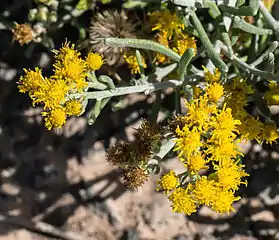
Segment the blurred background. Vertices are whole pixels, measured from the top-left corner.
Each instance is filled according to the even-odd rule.
[[[125,188],[120,178],[121,172],[106,162],[106,150],[119,140],[133,140],[134,128],[138,127],[142,118],[147,117],[152,107],[153,98],[138,94],[131,95],[122,99],[123,108],[112,111],[112,103],[105,107],[94,125],[89,126],[85,117],[71,117],[60,131],[47,131],[43,125],[40,107],[32,107],[31,102],[27,95],[19,94],[16,83],[23,72],[23,68],[33,68],[39,65],[45,75],[51,74],[53,59],[52,48],[58,49],[66,39],[74,43],[81,52],[101,50],[102,45],[92,45],[92,37],[102,33],[102,25],[111,36],[130,37],[145,36],[146,32],[142,29],[138,31],[140,25],[144,25],[145,4],[137,1],[120,1],[28,0],[1,0],[0,5],[0,240],[34,240],[62,239],[71,240],[151,240],[156,239],[190,240],[237,239],[241,240],[268,239],[279,239],[279,144],[261,145],[254,142],[248,142],[242,146],[245,155],[243,161],[249,174],[248,186],[240,189],[241,200],[235,204],[236,213],[220,216],[204,206],[198,212],[189,217],[172,213],[168,200],[160,193],[156,192],[156,176],[150,178],[148,183],[137,191],[132,191]],[[130,81],[127,67],[121,61],[121,56],[111,54],[105,49],[101,54],[111,57],[101,72],[110,74],[115,81]],[[32,24],[34,34],[30,43],[21,45],[15,38],[15,32],[11,31],[18,24],[23,24],[27,22]],[[164,161],[161,171],[184,168],[177,159],[169,158]],[[274,16],[279,17],[279,1],[273,7]],[[273,117],[278,120],[279,108],[272,108]],[[167,110],[170,100],[167,95],[162,104]],[[167,114],[163,112],[159,115],[163,120]],[[122,27],[112,26],[117,22]]]

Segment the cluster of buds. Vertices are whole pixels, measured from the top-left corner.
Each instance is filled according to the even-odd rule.
[[[36,8],[30,9],[28,17],[30,22],[34,22],[49,23],[49,24],[57,22],[57,13],[59,2],[60,1],[54,0],[38,0],[36,1],[37,5]]]

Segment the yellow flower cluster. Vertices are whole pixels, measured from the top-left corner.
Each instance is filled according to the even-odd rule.
[[[234,118],[238,119],[242,122],[237,128],[242,140],[245,139],[250,140],[254,139],[259,142],[263,142],[270,143],[275,142],[279,137],[279,132],[274,122],[266,123],[260,121],[258,117],[255,117],[249,114],[245,109],[247,102],[248,95],[252,94],[254,92],[251,85],[248,85],[244,79],[238,77],[235,78],[229,83],[225,85],[225,101],[227,106],[231,108]],[[265,98],[268,103],[275,103],[279,93],[278,88],[276,83],[271,82],[269,88],[270,86],[270,91],[266,93]]]
[[[158,31],[162,33],[166,33],[166,37],[170,40],[175,35],[179,35],[181,34],[183,29],[184,29],[184,25],[180,19],[175,13],[171,13],[167,8],[166,10],[160,11],[156,11],[150,14],[149,19],[149,21],[152,27],[152,31]]]
[[[265,97],[266,102],[270,105],[279,105],[279,85],[278,83],[274,81],[270,81],[269,86],[269,91],[267,91],[264,97]]]
[[[183,32],[184,28],[184,25],[177,15],[174,13],[172,13],[168,10],[161,11],[156,11],[150,14],[149,15],[149,22],[151,26],[151,31],[158,33],[154,37],[154,41],[159,43],[166,47],[171,49],[176,52],[181,56],[182,56],[185,51],[189,48],[193,48],[196,53],[197,48],[195,38],[189,36]],[[131,70],[131,74],[136,74],[140,72],[139,64],[134,53],[128,51],[124,53],[124,60],[128,65]],[[171,60],[166,56],[160,53],[155,53],[155,57],[154,60],[157,64],[162,63],[167,63]],[[144,57],[142,55],[143,67],[146,68],[146,62]]]
[[[154,38],[154,42],[155,41],[161,44],[166,47],[170,48],[176,52],[181,56],[188,48],[192,48],[196,51],[197,47],[196,46],[196,42],[194,37],[191,37],[184,33],[183,34],[184,25],[180,19],[175,13],[172,13],[167,9],[163,11],[157,11],[150,14],[149,18],[149,22],[152,27],[152,31],[156,31],[157,33]],[[162,54],[157,53],[154,60],[158,63],[165,63],[169,62],[169,58]]]
[[[177,117],[175,120],[177,127],[175,131],[176,137],[176,145],[174,151],[178,152],[178,157],[185,165],[189,179],[187,184],[178,176],[172,171],[162,176],[158,182],[158,189],[163,191],[172,203],[173,211],[190,215],[191,213],[195,212],[200,205],[205,205],[210,207],[215,211],[219,213],[228,213],[234,210],[231,204],[241,198],[234,195],[239,186],[247,183],[242,178],[249,175],[243,169],[244,166],[240,164],[238,158],[241,154],[238,144],[237,136],[238,132],[237,127],[242,123],[233,117],[232,113],[232,109],[225,104],[221,107],[220,102],[224,94],[224,87],[215,80],[215,74],[210,74],[206,71],[208,83],[203,93],[191,102],[186,104],[188,111],[186,115]],[[201,176],[200,171],[210,167],[215,171],[208,176]]]
[[[140,67],[138,63],[137,58],[135,54],[131,52],[125,52],[123,58],[124,56],[124,61],[129,65],[127,66],[131,69],[131,73],[134,74],[140,73]],[[147,66],[145,60],[145,59],[143,56],[142,59],[143,68],[146,68]]]
[[[19,91],[23,93],[28,93],[33,102],[33,105],[38,104],[43,104],[44,108],[42,114],[45,118],[45,125],[48,130],[54,128],[59,128],[64,125],[68,116],[79,115],[82,110],[82,106],[81,99],[70,99],[70,93],[83,92],[87,85],[86,77],[89,70],[93,71],[98,69],[102,65],[103,61],[99,55],[93,53],[89,53],[86,60],[84,60],[80,57],[80,53],[74,49],[74,45],[69,46],[69,43],[65,43],[59,51],[53,51],[55,55],[54,71],[54,75],[48,78],[42,75],[42,70],[36,67],[35,70],[28,70],[24,69],[25,74],[21,76],[18,85]]]

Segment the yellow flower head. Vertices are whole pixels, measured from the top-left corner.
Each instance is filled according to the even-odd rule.
[[[66,59],[74,59],[79,57],[81,53],[74,49],[75,47],[74,43],[73,45],[72,43],[71,46],[69,42],[65,42],[62,46],[57,52],[57,50],[53,50],[53,52],[55,55],[55,59],[58,61],[64,61]]]
[[[199,153],[192,156],[188,159],[187,159],[185,164],[187,169],[190,174],[195,174],[199,173],[199,171],[203,169],[207,169],[206,162],[203,156],[202,157]]]
[[[196,41],[194,37],[191,37],[186,34],[180,34],[180,36],[175,39],[175,45],[173,49],[176,53],[177,52],[181,57],[187,49],[192,48],[194,49],[196,55],[197,50]]]
[[[73,115],[77,116],[81,113],[82,109],[82,103],[81,105],[80,101],[76,100],[68,100],[70,101],[66,101],[64,107],[65,107],[65,111],[68,116],[72,116]]]
[[[212,161],[221,161],[228,158],[234,158],[238,155],[241,154],[238,146],[234,139],[228,138],[227,139],[223,139],[223,141],[221,142],[216,142],[215,139],[211,140],[210,138],[208,141],[207,148],[205,151],[205,153],[209,155],[209,159]]]
[[[190,215],[195,212],[197,211],[195,201],[189,191],[189,184],[187,188],[188,189],[180,188],[180,187],[174,190],[168,198],[172,203],[172,208],[174,212],[181,213],[188,215]]]
[[[229,213],[233,211],[235,211],[232,205],[234,201],[237,201],[241,198],[239,197],[235,197],[233,191],[227,190],[225,190],[221,188],[219,188],[215,193],[215,200],[212,202],[211,207],[212,209],[218,213],[222,214],[225,213]]]
[[[20,77],[18,84],[19,84],[18,89],[19,87],[19,92],[25,93],[27,92],[31,92],[31,93],[38,90],[44,83],[44,78],[42,75],[42,70],[37,67],[36,66],[35,71],[31,70],[24,69],[25,75]]]
[[[238,190],[240,184],[244,184],[247,185],[247,181],[241,181],[242,177],[248,176],[250,174],[245,173],[245,171],[241,168],[245,167],[243,165],[239,165],[238,162],[235,161],[231,159],[227,159],[227,160],[220,162],[218,166],[216,166],[216,172],[218,179],[218,184],[220,184],[220,186],[226,190],[234,190],[232,191]]]
[[[195,183],[193,193],[194,197],[197,201],[199,204],[203,204],[209,206],[210,204],[214,202],[215,198],[216,189],[215,182],[212,180],[208,180],[206,176],[203,176]]]
[[[219,99],[223,96],[224,90],[223,86],[220,84],[216,82],[213,82],[215,83],[209,85],[206,89],[206,93],[209,99],[210,100],[216,103],[217,103]]]
[[[168,174],[163,175],[157,183],[158,185],[157,190],[162,190],[167,194],[172,190],[176,188],[179,184],[179,181],[174,171],[172,170],[167,173]]]
[[[131,69],[131,73],[134,74],[140,73],[140,67],[139,65],[135,54],[127,53],[127,51],[124,55],[124,59],[126,63],[127,63],[129,68]],[[143,56],[142,57],[143,67],[146,68],[147,66],[145,62],[145,60]]]
[[[189,129],[187,125],[185,125],[182,129],[182,130],[178,127],[177,126],[176,132],[177,136],[178,136],[176,140],[176,148],[173,150],[179,152],[178,157],[182,159],[183,162],[185,158],[189,159],[198,152],[200,147],[202,147],[202,145],[200,133],[195,127],[191,130]]]
[[[200,98],[198,97],[201,95],[202,91],[203,90],[199,87],[195,86],[193,86],[193,95],[194,99]]]
[[[16,24],[14,28],[12,29],[13,37],[13,41],[17,41],[20,45],[28,44],[30,42],[34,39],[34,34],[33,30],[30,25],[26,24]]]
[[[216,104],[210,104],[208,98],[205,96],[201,96],[197,99],[194,99],[191,103],[187,103],[187,107],[188,111],[186,117],[185,115],[185,120],[188,122],[189,126],[198,126],[199,129],[202,129],[207,130],[211,121],[211,116],[217,111],[217,107]]]
[[[82,60],[79,56],[81,55],[78,51],[74,50],[74,45],[69,46],[69,43],[65,43],[62,48],[58,51],[54,50],[56,61],[54,65],[53,65],[55,69],[55,73],[53,77],[52,78],[56,79],[60,79],[64,80],[68,84],[72,91],[74,90],[80,92],[84,90],[88,83],[86,82],[87,70],[87,66],[86,61]]]
[[[179,35],[184,28],[184,25],[179,18],[175,13],[172,13],[168,10],[164,10],[162,11],[156,11],[150,14],[149,19],[149,21],[152,26],[152,31],[158,31],[162,33],[167,33],[168,39],[171,39],[174,34],[175,34]]]
[[[43,86],[36,91],[31,94],[31,97],[33,101],[33,104],[39,103],[43,103],[45,108],[50,109],[52,109],[56,108],[65,101],[66,94],[68,93],[69,89],[69,88],[65,81],[61,80],[45,79],[45,82]]]
[[[269,91],[267,91],[264,97],[268,104],[271,105],[279,105],[279,84],[278,84],[274,81],[270,81],[269,86]]]
[[[47,112],[42,112],[42,116],[46,117],[45,118],[45,125],[48,130],[50,130],[53,128],[59,128],[63,126],[66,122],[66,114],[63,108],[61,107],[59,107],[54,109]]]
[[[235,77],[231,82],[226,85],[225,86],[226,91],[231,94],[236,95],[238,95],[238,97],[245,96],[246,98],[246,95],[253,94],[254,90],[253,91],[252,85],[247,84],[247,81],[244,79],[239,77]]]
[[[86,59],[87,65],[89,69],[90,70],[92,71],[99,70],[101,66],[102,66],[104,62],[101,55],[97,53],[89,53]]]
[[[167,33],[165,32],[161,33],[160,33],[156,35],[154,40],[159,43],[165,46],[165,47],[169,47],[169,43]],[[165,55],[160,53],[156,53],[155,60],[156,61],[160,63],[165,63],[169,61],[171,59]]]
[[[277,141],[278,138],[279,140],[279,130],[274,123],[266,123],[261,130],[259,137],[261,141],[263,141],[270,144]]]
[[[264,124],[258,119],[247,113],[246,114],[241,120],[241,124],[237,127],[238,131],[241,135],[242,140],[243,139],[250,140],[256,139],[254,140],[260,141],[261,137],[260,136],[261,132],[264,127]]]
[[[87,75],[86,70],[86,64],[83,60],[79,58],[75,58],[71,59],[70,58],[66,58],[54,64],[55,69],[55,73],[53,77],[52,78],[65,80],[69,85],[71,89],[72,89],[76,88],[78,91],[82,91],[87,85],[87,81],[86,83],[85,79]],[[82,83],[84,84],[79,84]]]
[[[220,80],[221,73],[218,68],[215,68],[214,73],[211,73],[208,69],[203,66],[202,66],[205,72],[204,75],[204,79],[205,77],[206,82],[210,83],[219,82]]]
[[[237,132],[237,125],[240,125],[241,123],[240,121],[233,118],[232,114],[232,110],[229,108],[224,107],[215,117],[213,122],[212,120],[212,125],[215,129],[212,132],[212,136],[211,140],[215,139],[214,140],[214,142],[218,141],[220,145],[223,140],[225,140],[225,141],[229,138],[235,136],[234,132]]]

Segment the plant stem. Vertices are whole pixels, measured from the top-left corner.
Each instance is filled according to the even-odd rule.
[[[112,47],[129,47],[139,49],[144,49],[154,51],[160,53],[169,57],[177,62],[179,62],[180,58],[179,54],[178,54],[170,49],[160,44],[150,40],[143,39],[139,39],[119,38],[105,38],[105,44]]]
[[[247,71],[251,74],[253,74],[262,78],[268,79],[270,80],[274,80],[278,82],[279,82],[279,76],[273,74],[269,72],[257,69],[244,62],[238,58],[234,55],[233,54],[232,60],[231,58],[233,64],[242,69],[245,71]],[[229,54],[227,49],[225,45],[221,45],[221,47],[224,53],[228,58],[229,56]]]
[[[117,88],[114,90],[107,90],[101,91],[87,92],[82,94],[76,93],[78,94],[72,94],[71,97],[74,98],[79,98],[85,95],[87,99],[93,99],[100,100],[102,99],[111,97],[124,95],[129,94],[143,92],[146,94],[148,94],[152,92],[169,88],[176,88],[180,86],[181,86],[182,82],[177,80],[169,80],[167,81],[155,83],[150,83],[136,86],[122,87]]]
[[[262,1],[259,1],[259,4],[260,10],[270,27],[274,30],[277,37],[278,40],[279,38],[279,23],[271,14],[267,9]]]
[[[199,35],[199,37],[204,46],[207,51],[210,58],[216,67],[219,68],[222,73],[226,73],[228,72],[228,68],[227,66],[222,60],[219,55],[215,50],[214,47],[210,41],[209,38],[202,25],[194,10],[190,10],[191,17],[194,25]]]

